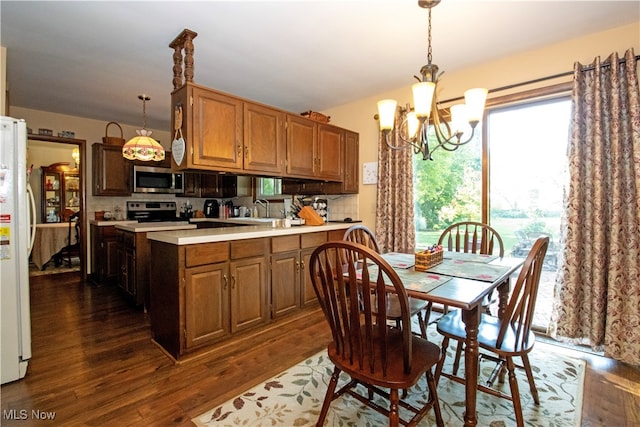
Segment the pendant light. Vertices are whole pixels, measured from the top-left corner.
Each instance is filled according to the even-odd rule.
[[[439,78],[442,74],[437,65],[432,63],[431,28],[431,20],[432,8],[439,4],[441,0],[419,0],[417,5],[428,10],[428,41],[427,56],[428,64],[423,66],[420,71],[422,77],[415,77],[419,82],[412,85],[414,107],[400,108],[400,123],[394,123],[397,109],[397,100],[387,99],[378,102],[378,113],[376,117],[379,121],[380,130],[387,145],[393,149],[402,149],[408,147],[413,147],[416,154],[422,154],[423,160],[433,160],[432,153],[439,148],[449,151],[453,151],[472,140],[476,126],[482,119],[488,90],[481,88],[470,89],[465,92],[465,104],[454,105],[450,108],[451,120],[444,117],[437,98]],[[396,130],[400,130],[397,134],[400,144],[394,145],[390,134]],[[467,139],[463,139],[464,129],[470,126],[471,132]]]
[[[151,138],[152,131],[146,130],[146,102],[150,100],[150,97],[144,94],[142,94],[137,97],[143,101],[143,128],[140,130],[136,130],[137,136],[126,142],[122,149],[123,157],[130,160],[153,161],[160,161],[165,159],[165,150],[155,139]]]

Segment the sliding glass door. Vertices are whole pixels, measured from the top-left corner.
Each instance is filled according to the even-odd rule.
[[[534,323],[537,328],[546,330],[550,318],[558,255],[563,193],[563,179],[565,168],[571,106],[568,96],[555,99],[489,109],[486,116],[486,142],[488,150],[488,189],[489,223],[499,231],[505,245],[505,254],[525,258],[536,237],[547,234],[551,241],[541,279]]]

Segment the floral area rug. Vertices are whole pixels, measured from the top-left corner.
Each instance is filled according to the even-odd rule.
[[[229,401],[191,420],[198,426],[301,426],[315,425],[333,369],[332,363],[323,351]],[[517,370],[524,419],[527,426],[580,426],[585,362],[554,353],[552,345],[537,342],[530,356],[534,376],[540,399],[540,405],[534,405],[524,370]],[[344,395],[332,402],[325,424],[329,426],[388,426],[387,418],[348,395]],[[516,426],[512,402],[478,391],[477,405],[478,425],[491,427]],[[465,396],[464,386],[442,377],[438,385],[438,393],[445,426],[458,426],[464,424]],[[429,393],[424,378],[409,391],[408,401],[413,403],[426,401]],[[485,359],[480,365],[481,375],[478,381],[486,380],[496,364]],[[455,349],[451,343],[444,370],[450,373]],[[423,426],[435,425],[434,413],[430,411],[418,425]],[[510,395],[508,381],[502,384],[497,383],[493,386]],[[430,326],[428,335],[432,341],[440,341],[437,333]],[[348,376],[342,373],[338,387],[347,382]],[[459,374],[464,371],[462,362]]]

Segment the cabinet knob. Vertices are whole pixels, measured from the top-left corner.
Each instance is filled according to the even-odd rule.
[[[223,289],[226,290],[228,285],[228,279],[226,274],[224,275],[223,276],[224,282]]]

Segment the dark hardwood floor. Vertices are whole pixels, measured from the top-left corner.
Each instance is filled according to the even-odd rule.
[[[115,288],[95,286],[83,283],[76,273],[33,277],[31,287],[33,357],[25,379],[1,386],[2,426],[31,425],[188,426],[192,418],[320,351],[330,339],[330,333],[319,311],[296,318],[281,327],[267,331],[258,340],[249,338],[220,347],[214,351],[175,365],[151,342],[148,317],[140,310],[132,309]],[[640,425],[640,369],[597,356],[568,350],[561,350],[588,360],[585,385],[582,421],[583,426],[625,426]],[[32,410],[56,417],[48,421],[32,419]],[[29,415],[26,420],[8,419],[24,413]]]

